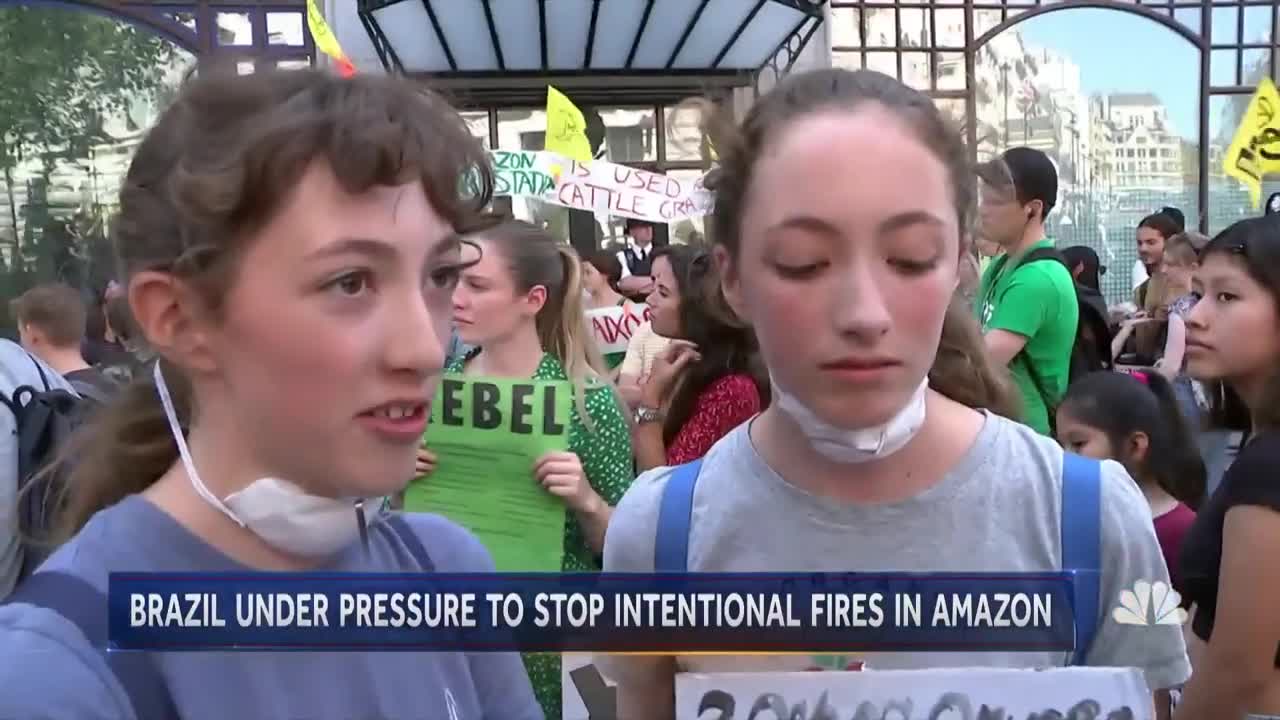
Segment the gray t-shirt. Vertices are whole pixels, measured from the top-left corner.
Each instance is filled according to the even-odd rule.
[[[23,565],[24,557],[18,526],[18,439],[16,435],[16,419],[7,408],[0,406],[0,602],[12,591]],[[0,392],[7,398],[12,398],[15,389],[26,384],[38,390],[44,390],[40,373],[41,369],[50,388],[74,391],[66,380],[49,366],[29,355],[19,344],[0,338]]]
[[[1061,447],[1027,427],[989,413],[974,445],[938,484],[903,502],[875,505],[843,503],[819,497],[788,483],[767,465],[751,444],[748,422],[727,435],[706,455],[695,492],[688,569],[701,572],[902,571],[1042,572],[1060,570]],[[1143,669],[1153,690],[1175,686],[1189,678],[1190,670],[1180,626],[1121,626],[1109,618],[1120,592],[1139,580],[1169,582],[1146,500],[1121,465],[1107,460],[1102,469],[1102,616],[1086,663],[1095,666],[1131,666]],[[843,657],[767,656],[742,657],[694,656],[677,658],[681,669],[696,672],[831,669],[844,669],[851,660],[864,661],[868,669],[915,669],[937,667],[1049,667],[1069,664],[1069,652],[851,653]],[[614,511],[606,538],[603,569],[608,572],[652,572],[657,513],[669,468],[657,468],[639,477]],[[634,657],[597,657],[606,674],[623,682],[630,670],[653,659]]]
[[[183,720],[252,720],[272,718],[318,720],[540,720],[544,718],[519,655],[512,653],[307,652],[295,653],[172,652],[157,654],[160,669]],[[44,720],[135,720],[131,705],[101,655],[74,626],[53,611],[12,603],[0,608],[0,718],[40,718]],[[79,534],[53,554],[41,569],[72,573],[104,591],[111,571],[244,572],[248,569],[206,544],[146,499],[132,496],[94,516]],[[494,572],[490,555],[470,533],[437,515],[405,514],[439,572]],[[358,543],[318,570],[326,572],[417,572],[411,553],[385,523],[371,526],[367,558]]]

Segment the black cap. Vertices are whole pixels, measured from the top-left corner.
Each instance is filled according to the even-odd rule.
[[[1161,208],[1159,212],[1167,216],[1175,222],[1180,232],[1185,230],[1185,216],[1178,208],[1170,206],[1166,206]]]
[[[1103,275],[1106,271],[1106,266],[1101,264],[1098,256],[1092,248],[1082,245],[1078,245],[1065,248],[1061,251],[1069,266],[1073,267],[1078,264],[1082,264],[1086,270],[1096,270],[1098,275]]]
[[[1008,169],[1019,201],[1024,204],[1039,199],[1045,207],[1042,215],[1046,216],[1055,205],[1058,192],[1058,179],[1057,172],[1052,162],[1044,152],[1027,147],[1014,147],[1005,151],[1001,157]]]
[[[1101,264],[1096,252],[1088,246],[1078,245],[1062,249],[1062,255],[1068,266],[1074,273],[1077,266],[1081,269],[1075,278],[1079,284],[1097,291],[1101,291],[1099,278],[1106,273],[1106,266]]]

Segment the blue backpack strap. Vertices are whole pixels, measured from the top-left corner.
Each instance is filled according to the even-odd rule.
[[[108,629],[107,596],[84,580],[68,573],[50,571],[36,573],[25,579],[5,603],[23,603],[47,609],[57,613],[75,625],[102,655],[129,699],[138,720],[167,720],[180,718],[168,688],[152,653],[141,651],[123,651],[107,652]]]
[[[688,568],[688,552],[694,493],[702,461],[699,459],[676,467],[671,473],[663,490],[656,529],[654,557],[654,572],[686,572]]]
[[[1073,590],[1075,611],[1075,649],[1071,665],[1083,665],[1098,625],[1101,594],[1101,462],[1064,451],[1063,462],[1061,530],[1062,570],[1074,572]]]
[[[435,566],[421,540],[401,513],[392,513],[387,516],[386,522],[389,527],[406,547],[423,572],[435,572]]]

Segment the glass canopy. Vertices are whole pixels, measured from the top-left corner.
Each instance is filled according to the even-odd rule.
[[[808,37],[823,20],[822,2],[815,0],[359,0],[359,15],[386,70],[443,75],[541,73],[738,73],[759,71],[794,36]]]

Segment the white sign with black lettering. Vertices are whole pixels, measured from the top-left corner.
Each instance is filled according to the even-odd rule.
[[[946,720],[1155,720],[1153,699],[1140,669],[1071,667],[1037,670],[968,668],[897,671],[680,674],[676,679],[676,720],[743,720],[769,718],[816,720],[913,720],[919,719]]]

